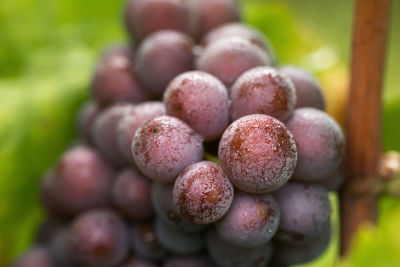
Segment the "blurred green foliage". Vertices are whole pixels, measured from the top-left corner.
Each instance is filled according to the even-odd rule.
[[[110,43],[126,41],[120,19],[122,1],[34,0],[1,1],[0,9],[0,266],[6,266],[10,259],[27,247],[32,240],[36,227],[43,217],[38,198],[38,183],[43,173],[54,164],[61,153],[76,138],[75,119],[78,108],[88,96],[87,87],[97,57],[101,50]],[[325,1],[307,0],[303,1],[285,0],[279,1],[247,0],[243,2],[244,20],[265,32],[273,45],[281,62],[298,64],[317,72],[327,71],[336,65],[347,64],[349,48],[352,1]],[[379,228],[367,227],[361,231],[351,254],[340,266],[398,266],[400,262],[400,232],[397,228],[400,217],[399,202],[385,197],[382,201]],[[399,34],[393,34],[390,50],[384,122],[384,149],[400,149],[400,140],[398,136],[398,121],[400,117],[400,94],[398,90],[399,77],[393,74],[400,68]],[[308,266],[332,266],[336,260],[338,227],[336,223],[334,240],[325,256]],[[337,199],[331,196],[334,209],[333,221],[337,222]],[[400,26],[399,17],[393,16],[394,28]],[[399,9],[399,2],[394,0],[395,8]]]

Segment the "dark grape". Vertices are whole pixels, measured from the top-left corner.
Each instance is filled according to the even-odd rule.
[[[35,238],[35,242],[39,244],[48,244],[54,237],[54,236],[58,234],[58,232],[65,228],[67,223],[64,221],[52,218],[49,218],[40,224],[37,230]]]
[[[315,183],[322,186],[328,191],[338,191],[341,187],[344,182],[345,179],[345,175],[343,171],[340,168],[331,175]]]
[[[226,215],[216,223],[216,230],[221,238],[234,246],[248,248],[252,248],[260,246],[272,239],[278,229],[280,216],[278,204],[272,195],[252,195],[242,192],[235,193],[236,194],[231,207]]]
[[[138,82],[136,75],[133,71],[133,62],[135,61],[133,57],[133,51],[128,46],[114,46],[107,50],[104,54],[98,65],[91,82],[91,92],[95,100],[103,107],[118,102],[131,102],[135,103],[147,100],[149,97],[145,91]]]
[[[101,156],[89,147],[79,146],[65,152],[53,170],[43,179],[41,191],[43,203],[52,215],[72,216],[89,209],[106,206],[109,201],[109,193],[114,174],[113,170],[107,161]]]
[[[131,257],[127,262],[121,265],[121,267],[157,267],[159,266],[156,262],[142,258],[138,257]]]
[[[100,107],[99,106],[96,102],[92,101],[87,101],[81,108],[79,112],[78,119],[77,127],[80,134],[88,144],[92,144],[93,142],[91,134],[91,131],[93,123],[97,115],[100,111]]]
[[[296,90],[297,97],[297,101],[296,108],[305,107],[311,107],[323,110],[325,109],[325,102],[323,97],[322,90],[320,86],[310,73],[300,68],[292,66],[286,66],[279,69],[279,72],[286,74],[290,78],[294,85]]]
[[[223,241],[215,231],[216,230],[211,230],[207,235],[207,244],[208,252],[210,256],[217,265],[221,267],[262,267],[266,266],[270,259],[272,254],[272,246],[269,242],[259,247],[251,249],[239,248],[231,245],[230,243]]]
[[[68,227],[66,227],[61,229],[56,233],[55,234],[50,241],[49,246],[50,255],[54,262],[57,267],[71,267],[69,266],[79,267],[78,263],[74,262],[71,256],[68,245],[68,240],[69,234]]]
[[[151,180],[144,176],[137,170],[130,168],[122,171],[117,177],[112,188],[112,200],[118,211],[122,214],[133,220],[144,220],[152,218],[154,212],[151,201],[151,190],[152,184]]]
[[[152,188],[152,202],[156,213],[159,219],[165,223],[180,229],[184,231],[184,232],[193,233],[202,231],[208,227],[207,225],[199,224],[195,224],[191,222],[184,217],[179,213],[177,208],[173,201],[173,184],[170,184],[158,182],[154,182]]]
[[[208,161],[203,161],[191,165],[184,170],[178,177],[175,182],[173,192],[174,202],[181,214],[192,222],[200,224],[206,224],[215,222],[225,215],[232,203],[234,192],[232,184],[222,170],[216,163]]]
[[[231,86],[236,79],[243,73],[248,70],[258,66],[270,65],[271,61],[268,55],[264,50],[245,39],[240,37],[231,37],[216,41],[205,48],[203,52],[198,59],[197,64],[198,69],[209,73],[217,77],[227,86]]]
[[[330,212],[331,214],[330,204],[327,191],[322,186],[299,183],[290,182],[274,193],[274,195],[279,204],[280,212],[280,223],[278,231],[275,237],[279,242],[290,244],[307,244],[312,242],[325,231],[330,224]]]
[[[193,0],[191,4],[191,8],[193,19],[193,27],[194,25],[193,33],[196,38],[200,38],[211,30],[226,23],[239,21],[240,17],[238,4],[236,0]]]
[[[118,124],[117,135],[118,146],[126,161],[133,162],[133,158],[131,148],[131,146],[135,132],[141,124],[148,120],[165,114],[166,113],[164,103],[155,101],[151,101],[149,102],[145,102],[138,105],[133,109],[128,112],[120,121]]]
[[[151,94],[157,97],[162,96],[164,91],[168,84],[174,77],[183,72],[188,71],[193,69],[194,54],[193,53],[194,42],[191,37],[180,32],[169,30],[165,30],[156,32],[147,37],[139,47],[137,53],[136,67],[139,77]]]
[[[214,266],[206,256],[196,256],[176,257],[177,256],[166,259],[164,262],[163,267],[207,267]]]
[[[134,253],[140,256],[148,259],[157,260],[162,260],[167,257],[167,252],[160,244],[157,238],[154,227],[152,223],[142,223],[134,226],[132,233],[132,244]]]
[[[219,158],[222,168],[236,187],[246,192],[258,194],[274,191],[286,183],[292,175],[296,165],[297,155],[295,142],[292,135],[286,128],[283,123],[274,118],[267,115],[256,114],[243,117],[232,123],[224,133],[221,139],[219,147]]]
[[[203,156],[203,151],[202,138],[195,132],[184,122],[176,118],[164,115],[147,121],[136,131],[132,145],[132,151],[135,162],[137,166],[145,175],[154,180],[164,182],[173,182],[182,170],[192,163],[200,161]]]
[[[193,254],[200,251],[204,248],[204,234],[200,233],[186,233],[177,228],[173,226],[168,225],[160,220],[155,220],[155,232],[158,240],[161,245],[169,251],[175,254],[184,255]]]
[[[11,266],[12,267],[54,267],[56,266],[51,258],[49,251],[45,247],[41,246],[35,246],[26,251],[21,255],[19,257]]]
[[[151,33],[165,29],[174,29],[183,32],[190,33],[190,19],[189,8],[185,0],[129,0],[125,8],[124,20],[128,31],[138,42]]]
[[[106,266],[114,266],[122,262],[127,254],[129,246],[128,237],[128,230],[124,223],[117,215],[110,211],[104,210],[93,210],[82,214],[74,220],[68,233],[68,248],[70,255],[77,264],[82,264],[95,267]]]
[[[135,106],[131,104],[119,104],[110,107],[101,112],[96,118],[93,125],[92,134],[94,142],[97,148],[115,165],[119,167],[128,164],[118,147],[118,134],[117,127],[120,120],[128,113],[134,110]]]
[[[164,102],[168,115],[176,117],[184,121],[203,137],[205,141],[210,141],[219,137],[229,124],[229,101],[226,87],[215,77],[207,73],[199,71],[191,71],[182,74],[173,79],[167,88],[164,94]]]
[[[338,168],[344,157],[344,150],[345,142],[343,133],[340,127],[329,115],[324,112],[314,108],[300,108],[295,110],[292,116],[286,124],[287,128],[291,131],[295,139],[298,153],[298,159],[296,169],[293,176],[293,180],[302,181],[313,182],[321,180],[333,174]]]
[[[296,104],[296,92],[294,87],[290,80],[285,75],[278,73],[275,69],[268,67],[258,67],[247,71],[240,76],[233,85],[231,89],[231,96],[232,104],[231,109],[233,121],[246,115],[255,114],[264,114],[269,115],[278,119],[281,121],[286,121],[292,113]]]

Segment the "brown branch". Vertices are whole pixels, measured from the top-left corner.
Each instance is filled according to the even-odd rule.
[[[348,252],[357,227],[364,222],[376,223],[377,209],[377,194],[374,188],[377,175],[377,168],[381,151],[381,108],[382,86],[385,54],[389,22],[390,0],[356,0],[354,19],[351,71],[351,87],[346,121],[347,141],[347,180],[341,193],[341,253],[344,254]]]

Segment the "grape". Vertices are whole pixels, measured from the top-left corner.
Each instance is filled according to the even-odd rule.
[[[225,215],[232,203],[234,192],[233,187],[228,178],[217,164],[209,161],[203,161],[191,165],[184,170],[177,178],[174,185],[173,194],[174,202],[180,213],[192,222],[200,224],[206,224],[215,222]]]
[[[274,252],[273,259],[274,263],[278,266],[287,266],[297,264],[307,263],[315,259],[323,253],[329,245],[331,232],[329,227],[324,231],[323,231],[319,237],[309,244],[303,245],[287,244],[277,243]]]
[[[64,216],[72,216],[87,210],[98,207],[103,207],[107,205],[109,201],[109,189],[112,183],[114,173],[109,163],[91,148],[83,146],[80,146],[67,150],[56,165],[53,171],[47,174],[43,180],[41,189],[43,203],[48,210],[52,214]]]
[[[226,87],[215,77],[207,73],[199,71],[191,71],[182,74],[173,79],[167,88],[164,94],[164,102],[168,115],[176,117],[184,121],[203,137],[205,141],[212,141],[220,136],[229,124],[229,101]]]
[[[128,46],[115,46],[108,49],[104,54],[98,65],[91,82],[91,92],[95,100],[103,107],[110,105],[117,102],[131,102],[135,103],[144,101],[149,98],[145,90],[140,85],[133,70],[133,62],[135,61],[133,57],[133,52]]]
[[[280,121],[267,115],[255,114],[242,117],[231,124],[224,133],[221,139],[219,147],[219,157],[222,168],[235,186],[245,192],[259,194],[270,192],[276,190],[287,182],[292,175],[296,165],[297,155],[295,143],[292,135]]]
[[[152,261],[143,258],[135,257],[131,257],[126,263],[121,265],[121,267],[158,267],[159,265]]]
[[[202,45],[205,47],[214,42],[223,39],[236,36],[241,37],[247,40],[263,49],[267,49],[267,42],[263,34],[256,29],[252,27],[242,23],[228,23],[216,28],[208,33],[202,40]]]
[[[273,193],[279,204],[281,217],[280,218],[280,223],[276,238],[279,242],[290,244],[307,244],[312,242],[330,225],[330,204],[327,191],[322,186],[291,182],[287,184],[279,190]]]
[[[72,266],[76,267],[81,266],[74,262],[70,254],[70,252],[68,246],[68,240],[69,234],[68,227],[65,227],[61,229],[56,233],[55,234],[50,241],[49,246],[50,255],[54,262],[57,267],[68,267]]]
[[[191,5],[192,14],[193,18],[194,35],[196,38],[200,38],[212,29],[227,23],[232,22],[239,21],[240,17],[238,4],[236,0],[194,0]]]
[[[273,196],[269,195],[250,195],[244,192],[240,192],[236,194],[231,207],[226,215],[216,223],[216,229],[220,237],[227,242],[237,247],[252,248],[260,246],[268,242],[275,234],[279,225],[279,208],[277,203]]]
[[[311,108],[300,108],[295,110],[291,118],[286,124],[287,128],[291,131],[295,139],[298,153],[298,159],[296,169],[293,176],[293,180],[302,181],[313,182],[321,180],[333,174],[337,169],[344,157],[344,149],[345,143],[344,136],[339,125],[326,113],[317,109]]]
[[[53,262],[50,256],[49,252],[45,247],[41,246],[35,246],[26,251],[21,255],[19,257],[12,265],[12,267],[54,267],[56,266]]]
[[[152,223],[143,223],[137,225],[133,228],[132,235],[132,241],[133,251],[139,256],[154,260],[160,260],[164,259],[167,255],[167,251],[161,246],[157,238],[154,227]]]
[[[294,85],[296,90],[297,97],[297,101],[296,108],[305,107],[311,107],[323,110],[325,109],[325,102],[323,97],[322,90],[317,81],[313,78],[311,74],[300,68],[292,66],[286,66],[279,69],[279,72],[285,74],[290,78]]]
[[[122,171],[117,177],[112,188],[112,200],[118,211],[122,214],[133,220],[142,220],[151,219],[154,213],[151,201],[151,187],[152,185],[151,180],[144,176],[136,170],[130,168]]]
[[[119,149],[125,158],[125,160],[133,163],[133,157],[131,149],[132,140],[137,129],[141,124],[148,120],[165,114],[165,107],[162,102],[154,101],[145,102],[137,106],[129,112],[122,118],[118,124],[117,131],[117,137],[118,145]]]
[[[164,261],[163,267],[208,267],[213,266],[210,261],[206,256],[198,256],[176,257],[177,256],[169,258],[168,259]]]
[[[117,128],[119,122],[125,115],[134,110],[135,106],[131,104],[119,104],[110,107],[101,112],[94,121],[94,125],[92,130],[92,134],[94,142],[97,148],[115,165],[119,167],[127,163],[125,159],[120,151],[118,147],[118,143],[117,139],[118,135]]]
[[[173,182],[181,171],[189,165],[202,159],[203,155],[202,138],[195,132],[184,122],[176,118],[164,115],[147,121],[136,131],[132,145],[132,151],[135,162],[138,168],[148,177],[154,180],[164,182]]]
[[[189,33],[190,31],[190,19],[189,8],[185,1],[186,0],[130,0],[125,7],[125,11],[124,18],[126,27],[128,31],[138,42],[148,35],[154,32],[165,29],[174,29],[182,32]]]
[[[128,232],[124,223],[117,215],[110,211],[106,210],[93,210],[82,214],[74,220],[68,234],[68,250],[76,263],[85,265],[98,267],[103,266],[114,266],[120,263],[127,254],[129,245],[128,238]]]
[[[272,254],[272,246],[269,242],[259,247],[251,249],[240,248],[236,247],[231,244],[224,241],[219,237],[215,230],[211,230],[207,235],[207,244],[208,252],[210,256],[217,265],[221,267],[229,267],[233,266],[238,267],[262,267],[266,266],[270,259]]]
[[[173,201],[173,185],[159,182],[154,182],[152,188],[152,202],[156,213],[159,219],[165,223],[178,228],[184,231],[184,232],[193,233],[202,231],[208,227],[207,225],[197,224],[192,223],[184,217],[180,215],[176,206]]]
[[[286,121],[292,113],[296,104],[296,92],[294,87],[290,80],[285,75],[278,73],[275,69],[268,67],[258,67],[247,71],[240,76],[233,85],[231,89],[231,96],[232,104],[231,108],[232,116],[232,120],[235,120],[246,115],[255,114],[265,114],[276,118],[282,121]]]
[[[97,103],[93,101],[89,101],[84,104],[81,108],[79,112],[78,119],[78,123],[77,127],[80,134],[84,139],[87,143],[91,145],[93,142],[91,134],[91,131],[93,123],[97,115],[100,111],[100,107]]]
[[[137,53],[136,67],[139,77],[149,91],[156,97],[162,96],[163,93],[168,84],[174,77],[183,72],[188,71],[193,69],[194,54],[193,53],[194,42],[191,37],[180,32],[169,30],[165,30],[156,32],[147,37],[139,47]]]
[[[335,173],[315,183],[322,186],[328,191],[338,191],[341,187],[344,182],[345,178],[345,175],[341,169],[338,169],[338,170],[334,172]]]
[[[155,230],[157,238],[161,245],[168,250],[173,253],[182,255],[193,254],[200,251],[204,248],[204,236],[201,232],[196,234],[183,232],[178,228],[166,224],[160,220],[155,220]]]
[[[66,227],[66,222],[57,219],[51,218],[49,218],[40,224],[37,230],[35,237],[35,242],[39,244],[48,244],[54,237],[57,233]]]
[[[271,63],[268,54],[262,49],[243,38],[239,37],[223,38],[215,42],[206,47],[198,59],[197,64],[198,69],[209,73],[220,79],[226,86],[230,86],[241,74],[250,69],[259,66],[270,65]]]

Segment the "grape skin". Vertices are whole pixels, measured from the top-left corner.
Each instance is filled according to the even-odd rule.
[[[100,111],[100,107],[99,106],[96,102],[92,101],[89,101],[85,103],[84,104],[79,111],[77,123],[77,127],[78,131],[83,138],[86,143],[90,145],[93,145],[93,139],[92,141],[91,131],[93,123],[97,115]]]
[[[297,155],[295,142],[292,135],[280,121],[267,115],[255,114],[243,117],[237,120],[230,125],[224,133],[219,144],[219,158],[222,168],[233,184],[241,190],[249,193],[258,194],[268,193],[277,189],[285,184],[293,174],[296,165]]]
[[[299,108],[294,111],[293,114],[286,124],[287,128],[291,131],[295,139],[298,153],[298,159],[296,169],[293,176],[293,180],[299,181],[314,182],[321,180],[333,174],[338,168],[344,157],[344,148],[345,144],[344,135],[339,125],[329,115],[324,112],[314,108]]]
[[[117,177],[112,188],[112,200],[118,211],[132,220],[141,220],[152,219],[154,212],[151,201],[151,190],[152,184],[151,180],[144,176],[138,171],[134,169],[124,169]]]
[[[184,170],[178,177],[175,182],[173,192],[173,196],[174,202],[180,213],[182,215],[192,222],[200,224],[207,224],[215,222],[225,215],[232,203],[234,193],[232,184],[222,170],[216,163],[208,161],[203,161],[191,165]]]
[[[175,257],[168,258],[168,259],[164,261],[163,266],[164,267],[207,267],[214,266],[206,256],[195,256],[179,257],[175,256]]]
[[[53,262],[50,255],[48,250],[45,247],[41,246],[34,246],[28,250],[18,257],[18,259],[10,266],[13,267],[54,267],[56,266]]]
[[[291,182],[274,193],[274,195],[279,204],[280,210],[280,223],[278,231],[275,237],[277,241],[287,244],[309,244],[324,232],[330,224],[330,217],[331,209],[327,191],[322,186]]]
[[[157,238],[154,227],[152,223],[148,222],[149,223],[143,223],[135,225],[132,231],[132,247],[134,252],[138,255],[147,259],[158,260],[162,260],[166,257],[168,252],[161,246]]]
[[[176,117],[184,121],[203,137],[204,141],[212,141],[220,136],[229,124],[229,101],[226,87],[215,77],[207,73],[199,71],[192,71],[181,74],[172,80],[168,86],[164,94],[164,102],[168,115]]]
[[[283,74],[278,73],[275,69],[268,67],[258,67],[247,71],[240,76],[233,85],[231,89],[231,96],[232,104],[231,108],[232,120],[234,121],[243,116],[253,114],[265,114],[274,117],[281,121],[286,121],[292,113],[296,104],[296,92],[294,87],[290,80]]]
[[[210,73],[218,78],[227,86],[231,86],[236,79],[244,72],[255,67],[269,65],[271,64],[271,60],[266,52],[262,49],[243,38],[239,37],[232,37],[219,40],[206,47],[200,56],[197,61],[197,69],[203,71]]]
[[[152,95],[155,97],[161,97],[169,82],[176,76],[183,72],[191,70],[194,68],[194,56],[193,52],[194,42],[191,37],[180,32],[169,30],[162,30],[154,33],[150,35],[142,42],[137,51],[136,70],[141,81]]]
[[[138,168],[148,177],[156,181],[167,182],[173,182],[182,170],[191,164],[200,161],[203,156],[203,151],[202,138],[195,132],[184,122],[176,118],[164,115],[147,121],[136,131],[132,145],[132,151],[135,162]]]
[[[272,195],[252,195],[242,192],[237,192],[231,207],[226,215],[216,223],[216,231],[223,240],[237,247],[252,248],[260,246],[272,239],[278,229],[280,216],[278,204]]]
[[[127,262],[120,266],[123,267],[158,267],[159,265],[154,262],[143,258],[137,257],[131,257]]]

